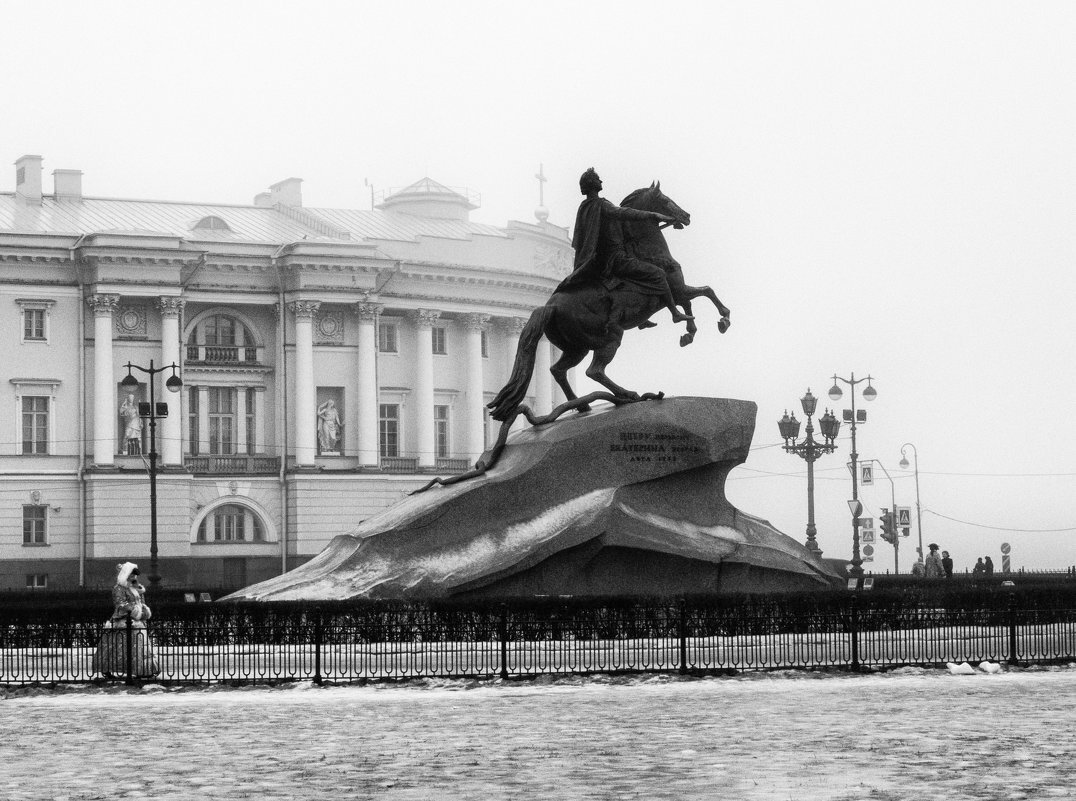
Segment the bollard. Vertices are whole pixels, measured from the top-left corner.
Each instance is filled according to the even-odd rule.
[[[314,630],[314,654],[315,660],[313,681],[317,685],[321,685],[323,681],[321,670],[322,625],[322,620],[320,611],[315,613]]]
[[[857,596],[853,594],[850,598],[849,615],[851,658],[851,664],[850,666],[853,671],[860,671],[858,632],[858,623]]]
[[[500,612],[498,626],[498,634],[500,645],[500,676],[503,680],[508,678],[507,654],[507,605],[502,603],[500,606]]]
[[[1016,607],[1015,597],[1015,593],[1009,593],[1008,604],[1009,649],[1008,665],[1013,666],[1019,666],[1019,661],[1017,653]]]
[[[679,671],[680,675],[684,675],[688,673],[687,658],[687,618],[686,599],[682,597],[679,603],[679,662],[680,660]]]
[[[134,685],[133,668],[133,621],[129,613],[126,619],[126,629],[125,633],[126,647],[126,678],[125,683],[128,685]]]

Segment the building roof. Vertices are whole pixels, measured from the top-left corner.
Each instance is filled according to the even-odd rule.
[[[304,239],[323,238],[414,242],[421,236],[466,240],[475,236],[506,237],[506,231],[495,226],[461,220],[427,218],[400,212],[224,204],[83,197],[76,200],[59,200],[46,194],[39,203],[28,203],[16,198],[14,193],[0,193],[0,231],[37,234],[84,234],[132,231],[161,233],[194,241],[248,242],[284,244]],[[442,186],[447,193],[458,194]],[[212,217],[224,222],[208,221]],[[431,185],[441,186],[424,178]]]

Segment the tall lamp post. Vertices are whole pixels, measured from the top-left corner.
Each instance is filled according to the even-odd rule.
[[[154,589],[161,583],[158,567],[156,475],[157,477],[156,420],[168,416],[168,406],[167,402],[157,403],[155,399],[155,375],[171,369],[172,374],[165,382],[166,389],[178,393],[184,382],[175,373],[180,367],[174,363],[156,368],[151,360],[148,368],[127,363],[127,375],[120,383],[127,390],[137,390],[139,383],[130,371],[135,370],[148,374],[149,402],[138,402],[138,417],[149,420],[149,446],[150,506],[151,519],[150,534],[150,570],[149,579]]]
[[[917,450],[914,444],[910,443],[906,443],[901,447],[902,459],[899,464],[902,469],[907,470],[910,464],[905,455],[905,449],[910,447],[913,451],[916,497],[918,543],[917,551],[920,562],[924,557],[923,551],[921,523],[921,509],[919,491],[918,464]]]
[[[862,559],[860,554],[859,517],[858,491],[857,474],[856,429],[857,423],[866,423],[866,411],[855,409],[855,385],[866,381],[867,385],[863,391],[863,398],[868,401],[873,401],[877,396],[877,392],[871,385],[872,378],[869,374],[866,378],[855,379],[853,372],[848,379],[833,374],[834,383],[828,394],[831,400],[838,401],[844,396],[838,381],[851,386],[851,410],[843,410],[844,422],[850,422],[851,440],[851,465],[853,497],[851,507],[853,511],[853,553],[851,575],[858,578],[863,576]]]
[[[832,413],[828,411],[820,419],[819,423],[825,443],[816,442],[813,438],[814,429],[812,419],[816,409],[817,400],[809,390],[800,401],[807,420],[804,441],[797,443],[800,425],[794,414],[790,418],[787,411],[778,423],[781,436],[784,440],[784,451],[797,455],[807,462],[808,519],[806,533],[806,548],[819,556],[822,552],[816,541],[816,531],[814,511],[814,489],[813,464],[821,455],[833,452],[836,447],[834,443],[839,429],[840,423]]]

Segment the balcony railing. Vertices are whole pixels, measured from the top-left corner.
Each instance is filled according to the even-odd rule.
[[[437,458],[435,464],[437,471],[456,472],[464,472],[472,467],[471,461],[466,458]]]
[[[259,348],[254,346],[200,345],[188,345],[186,349],[186,358],[188,362],[195,362],[209,364],[235,365],[260,363]]]
[[[380,462],[381,471],[388,473],[414,473],[418,472],[417,459],[405,457],[381,457]]]
[[[209,474],[273,474],[279,471],[280,461],[278,457],[261,455],[257,456],[245,455],[205,455],[203,456],[186,456],[185,463],[187,469],[194,473]]]

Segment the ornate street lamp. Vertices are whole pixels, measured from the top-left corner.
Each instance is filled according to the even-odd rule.
[[[834,443],[840,424],[834,415],[828,411],[820,420],[820,426],[825,442],[820,444],[813,439],[814,428],[811,419],[816,410],[817,400],[809,390],[801,400],[801,406],[807,419],[806,436],[802,442],[795,442],[799,434],[800,424],[793,414],[790,418],[787,411],[778,423],[780,433],[784,441],[784,451],[801,456],[807,463],[808,518],[805,547],[820,556],[822,552],[816,541],[816,532],[814,512],[814,490],[813,463],[821,454],[832,453],[836,447]]]
[[[901,447],[902,459],[899,464],[901,468],[907,470],[910,464],[905,455],[905,449],[910,447],[913,452],[916,495],[917,522],[918,538],[918,546],[917,551],[920,562],[924,558],[922,541],[921,518],[921,509],[919,491],[918,464],[917,450],[914,444],[910,443],[906,443]]]
[[[127,390],[137,390],[139,382],[132,374],[131,370],[138,370],[148,375],[149,402],[138,402],[138,417],[149,420],[149,446],[150,506],[151,518],[150,539],[150,568],[149,579],[152,587],[156,588],[161,580],[158,570],[156,477],[157,473],[157,458],[155,432],[157,419],[168,417],[168,404],[155,402],[154,376],[169,369],[173,372],[164,384],[170,392],[178,393],[184,382],[175,374],[179,367],[174,362],[170,365],[155,368],[152,359],[147,368],[127,363],[128,374],[120,383]]]
[[[866,422],[866,410],[856,410],[854,386],[865,381],[868,385],[862,392],[864,400],[871,401],[876,400],[877,392],[871,385],[872,378],[869,374],[866,378],[855,379],[854,372],[849,379],[833,375],[834,384],[828,392],[830,399],[837,401],[842,398],[843,393],[838,382],[842,382],[853,388],[851,395],[851,410],[843,410],[843,420],[850,423],[851,439],[851,464],[853,497],[850,506],[853,510],[859,508],[858,499],[856,436],[856,424]],[[859,514],[853,511],[853,553],[851,575],[857,578],[863,576],[862,559],[860,555]]]

